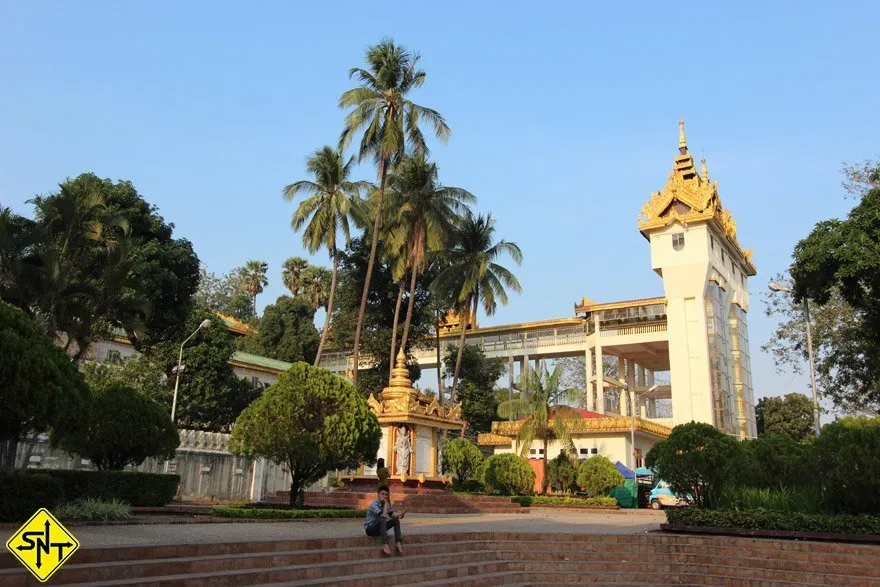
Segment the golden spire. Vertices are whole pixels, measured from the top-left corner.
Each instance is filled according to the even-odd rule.
[[[402,350],[397,354],[395,367],[392,371],[392,375],[389,384],[389,388],[408,389],[412,389],[412,383],[409,377],[409,372],[406,366],[406,357]]]
[[[684,120],[680,116],[679,125],[679,148],[681,153],[683,154],[687,152],[687,145],[685,132],[684,127]]]
[[[704,154],[701,159],[701,176],[704,181],[708,181],[709,179],[707,167],[707,163]]]

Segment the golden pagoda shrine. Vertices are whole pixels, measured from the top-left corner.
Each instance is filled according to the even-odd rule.
[[[427,397],[412,386],[404,354],[399,352],[388,386],[384,388],[377,400],[372,394],[367,403],[378,419],[382,432],[377,458],[382,458],[390,474],[389,483],[392,487],[396,485],[439,488],[452,480],[441,474],[442,446],[451,431],[461,431],[465,423],[461,417],[461,403],[451,406],[441,405],[435,397]],[[368,466],[362,465],[357,474],[346,479],[348,485],[362,486],[367,483],[374,489],[377,482],[376,465]]]

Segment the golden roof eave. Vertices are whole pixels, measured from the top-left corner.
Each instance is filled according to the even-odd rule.
[[[596,418],[570,419],[567,423],[570,434],[591,434],[630,433],[632,425],[632,419],[628,417],[604,417]],[[671,428],[640,418],[635,418],[635,430],[655,436],[662,439],[667,438],[671,433]],[[523,421],[497,421],[492,423],[491,434],[509,437],[517,437]]]
[[[587,300],[588,303],[575,306],[575,312],[579,313],[618,309],[665,303],[667,302],[666,297],[657,297],[622,301],[606,303],[597,303]]]
[[[491,433],[479,433],[477,440],[477,444],[480,446],[512,446],[513,440],[508,437]]]
[[[532,328],[578,325],[583,323],[583,318],[574,317],[572,318],[561,318],[530,322],[526,322],[504,325],[483,327],[472,329],[467,331],[467,335],[478,334],[488,334]],[[449,338],[458,339],[461,334],[460,330],[449,332],[440,332],[440,339]]]

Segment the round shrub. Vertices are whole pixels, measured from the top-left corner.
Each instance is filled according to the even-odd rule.
[[[476,474],[483,462],[483,455],[479,448],[466,438],[457,438],[445,445],[442,455],[442,473],[454,475],[456,489],[462,488],[470,481],[475,480]]]
[[[0,475],[0,522],[24,522],[39,509],[44,507],[52,510],[63,501],[65,497],[62,484],[59,480],[43,474],[30,474],[15,473],[8,475]]]
[[[505,495],[530,495],[533,491],[536,475],[526,459],[513,454],[500,454],[490,456],[485,462],[485,468],[484,479],[487,486],[491,491]]]
[[[577,466],[568,455],[563,452],[548,463],[547,475],[550,486],[555,490],[567,492],[572,489],[577,475]]]
[[[816,470],[826,503],[839,512],[880,514],[880,418],[856,417],[847,417],[824,426],[819,437],[815,440]]]
[[[612,462],[606,456],[598,455],[588,459],[580,464],[577,475],[577,484],[592,497],[600,497],[608,495],[610,490],[624,484],[625,479]]]

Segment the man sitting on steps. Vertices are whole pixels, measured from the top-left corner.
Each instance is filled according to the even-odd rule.
[[[389,490],[387,486],[380,486],[378,490],[378,498],[372,502],[368,508],[364,525],[366,534],[372,537],[380,536],[382,540],[382,552],[386,555],[391,555],[388,543],[388,529],[393,528],[395,536],[395,546],[398,553],[403,554],[401,542],[401,533],[400,520],[404,518],[406,511],[397,514],[393,511],[390,501]]]

